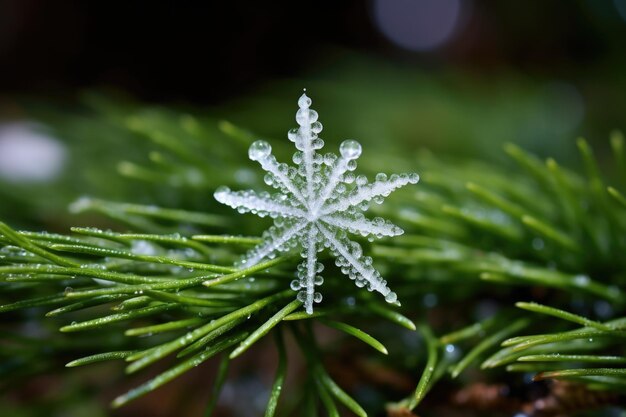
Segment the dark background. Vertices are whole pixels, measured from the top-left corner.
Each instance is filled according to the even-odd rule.
[[[394,44],[377,28],[374,2],[352,0],[307,2],[283,1],[143,1],[121,2],[85,1],[3,0],[0,4],[0,91],[7,93],[68,94],[86,87],[115,87],[147,100],[192,102],[202,104],[219,103],[222,99],[240,95],[269,80],[301,76],[332,65],[338,54],[348,50],[377,57],[397,65],[435,72],[449,70],[482,73],[510,71],[541,77],[556,75],[580,79],[592,69],[618,65],[622,69],[626,50],[626,15],[626,3],[622,0],[496,2],[460,0],[463,17],[450,40],[439,48],[425,52],[409,51]],[[419,1],[427,14],[436,1]],[[407,3],[393,0],[388,3]]]

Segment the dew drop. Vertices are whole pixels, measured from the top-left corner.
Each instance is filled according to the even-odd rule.
[[[288,139],[293,142],[294,142],[297,140],[298,136],[298,132],[299,132],[298,128],[293,128],[288,131]]]
[[[263,159],[268,156],[271,152],[271,146],[267,141],[259,140],[252,143],[249,149],[249,158],[254,161]]]
[[[335,155],[331,153],[326,153],[328,154],[324,155],[324,163],[329,166],[332,166],[336,159],[337,158],[336,155]]]
[[[324,141],[321,139],[318,138],[312,141],[312,147],[317,150],[321,149],[324,145]],[[319,161],[320,162],[324,161],[323,160]]]
[[[214,194],[214,195],[219,201],[219,197],[229,193],[230,192],[230,188],[226,186],[221,186],[217,188]]]
[[[394,292],[389,292],[385,297],[385,301],[389,303],[393,303],[397,301],[397,294]]]
[[[362,149],[360,143],[354,140],[346,140],[341,143],[340,148],[340,152],[343,157],[349,160],[357,159],[361,155]]]
[[[318,115],[316,111],[306,108],[300,108],[296,114],[296,119],[297,123],[301,126],[309,125],[309,126],[313,123],[317,121]]]
[[[312,101],[311,100],[306,94],[302,94],[298,101],[298,106],[301,108],[307,108],[311,105]]]
[[[314,133],[318,134],[319,133],[323,130],[323,128],[322,124],[318,121],[315,122],[311,124],[311,131]]]
[[[346,184],[352,184],[355,180],[355,175],[352,173],[349,172],[344,175],[343,180]]]

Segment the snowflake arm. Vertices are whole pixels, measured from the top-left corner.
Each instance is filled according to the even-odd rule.
[[[341,267],[342,272],[354,280],[357,287],[362,287],[366,285],[369,291],[376,291],[382,294],[387,302],[397,302],[397,297],[396,293],[392,292],[385,281],[377,270],[371,266],[372,257],[362,257],[362,250],[359,244],[348,239],[335,236],[325,227],[320,224],[318,228],[330,244],[334,253],[337,257],[336,263]]]
[[[258,194],[252,190],[240,191],[232,191],[226,187],[220,187],[215,193],[216,200],[221,203],[236,209],[242,213],[251,212],[262,217],[269,215],[272,217],[290,217],[301,218],[305,215],[305,211],[287,204],[288,198],[282,194],[277,194],[271,195],[265,192]]]
[[[334,162],[326,184],[320,193],[313,205],[312,210],[316,212],[322,207],[336,189],[338,185],[344,182],[350,183],[354,181],[354,175],[344,176],[350,169],[355,167],[356,162],[352,162],[360,156],[361,152],[361,145],[357,142],[353,140],[349,140],[343,142],[340,148],[341,157],[335,159],[333,154],[329,154],[326,159],[330,160],[334,159]]]
[[[295,290],[299,290],[297,298],[304,303],[305,310],[308,314],[312,314],[313,310],[313,304],[321,302],[322,298],[321,293],[315,291],[315,286],[323,284],[323,278],[316,274],[323,270],[323,265],[317,261],[317,252],[319,241],[319,233],[315,226],[310,226],[307,232],[307,238],[304,245],[305,256],[306,260],[299,265],[297,274],[299,279],[292,281],[291,288]]]
[[[249,148],[249,159],[259,162],[266,173],[265,182],[280,192],[273,194],[250,191],[233,191],[223,186],[215,192],[215,199],[243,213],[250,212],[261,217],[269,216],[274,219],[274,224],[263,235],[263,242],[250,250],[241,260],[241,266],[252,266],[267,258],[272,258],[278,254],[300,248],[304,261],[297,267],[297,278],[292,281],[291,288],[298,293],[297,298],[302,302],[307,313],[312,314],[314,304],[322,301],[322,294],[315,289],[325,281],[319,274],[324,266],[317,260],[317,253],[325,248],[330,248],[342,273],[354,280],[357,286],[381,293],[387,302],[396,303],[397,297],[380,274],[372,265],[372,258],[364,255],[361,246],[347,238],[345,231],[367,237],[370,241],[375,238],[398,236],[404,232],[401,228],[379,217],[369,220],[360,212],[367,211],[370,200],[379,203],[393,191],[408,184],[416,184],[419,178],[416,174],[392,175],[388,180],[385,174],[378,174],[375,181],[369,185],[365,176],[356,177],[353,173],[362,150],[361,145],[353,140],[345,140],[340,147],[340,157],[330,153],[323,155],[316,152],[324,146],[323,140],[318,137],[322,127],[315,110],[310,109],[311,101],[304,93],[298,102],[299,109],[295,117],[299,127],[288,131],[288,137],[295,145],[298,151],[293,156],[294,167],[278,162],[271,152],[271,145],[264,141],[256,141]]]
[[[364,237],[372,236],[377,238],[398,236],[403,234],[404,232],[401,228],[391,222],[378,217],[371,220],[365,218],[361,215],[354,218],[343,215],[337,215],[333,216],[325,216],[321,218],[322,221],[332,226],[347,230],[352,233],[359,234]]]
[[[266,141],[256,141],[251,146],[249,152],[250,159],[258,162],[267,173],[265,182],[269,185],[284,193],[293,195],[300,203],[305,204],[305,199],[301,192],[296,186],[293,181],[295,174],[295,170],[289,168],[287,164],[277,162],[276,158],[271,153],[271,146]]]
[[[250,250],[240,262],[247,267],[255,265],[265,258],[273,258],[277,252],[285,252],[290,249],[289,245],[291,240],[297,237],[300,232],[308,225],[304,220],[299,220],[294,223],[286,227],[271,226],[263,235],[264,241]]]
[[[318,115],[315,110],[310,109],[311,100],[306,95],[302,95],[298,102],[300,108],[296,114],[296,120],[300,127],[297,131],[295,140],[296,146],[303,154],[303,161],[305,173],[306,193],[307,199],[311,200],[314,196],[314,176],[316,172],[314,165],[315,155],[315,149],[323,148],[323,141],[317,138],[317,134],[321,129],[321,124],[317,121]]]
[[[409,184],[416,184],[419,180],[419,176],[413,173],[411,174],[392,175],[388,180],[385,174],[378,174],[376,182],[368,184],[359,184],[364,180],[358,181],[364,177],[357,178],[357,188],[349,195],[344,198],[324,206],[321,211],[323,215],[338,212],[342,212],[351,207],[355,207],[362,203],[374,200],[382,203],[382,199],[386,197],[395,190]]]

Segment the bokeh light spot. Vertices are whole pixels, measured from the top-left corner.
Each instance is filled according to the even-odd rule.
[[[373,12],[376,23],[380,31],[391,41],[401,47],[415,51],[430,51],[443,45],[451,38],[460,21],[461,9],[461,0],[375,0],[373,4]]]
[[[0,124],[0,178],[8,182],[43,182],[52,180],[60,173],[66,159],[66,149],[58,140],[37,131],[34,125],[23,122],[14,122],[10,123]]]

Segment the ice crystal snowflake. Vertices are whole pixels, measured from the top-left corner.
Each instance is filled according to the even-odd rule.
[[[330,153],[324,155],[317,153],[325,144],[317,135],[323,130],[317,112],[310,108],[311,100],[304,93],[298,100],[299,109],[295,115],[299,127],[288,131],[288,137],[298,149],[293,156],[294,167],[278,162],[271,152],[271,145],[265,141],[256,141],[249,147],[249,158],[258,162],[266,172],[265,183],[276,189],[278,193],[247,191],[232,191],[226,187],[220,187],[215,193],[215,198],[221,203],[236,209],[241,213],[251,212],[261,217],[269,216],[274,219],[274,224],[263,235],[263,242],[249,251],[241,261],[241,266],[251,266],[265,259],[274,258],[277,254],[301,247],[304,260],[297,268],[297,279],[291,282],[292,289],[298,292],[297,298],[304,303],[307,313],[313,313],[313,304],[322,301],[322,295],[314,289],[323,283],[322,273],[323,265],[317,261],[317,253],[328,247],[336,259],[336,265],[360,287],[367,286],[367,290],[380,292],[390,304],[397,301],[397,294],[392,292],[381,275],[372,265],[372,257],[363,256],[361,245],[347,238],[346,231],[366,237],[371,241],[377,238],[400,235],[404,231],[394,224],[379,217],[369,220],[361,212],[368,210],[370,201],[380,204],[392,191],[408,184],[418,183],[419,177],[416,173],[387,176],[381,172],[371,184],[364,175],[355,176],[352,172],[357,168],[356,160],[361,154],[361,145],[353,140],[346,140],[340,146],[340,157]]]

